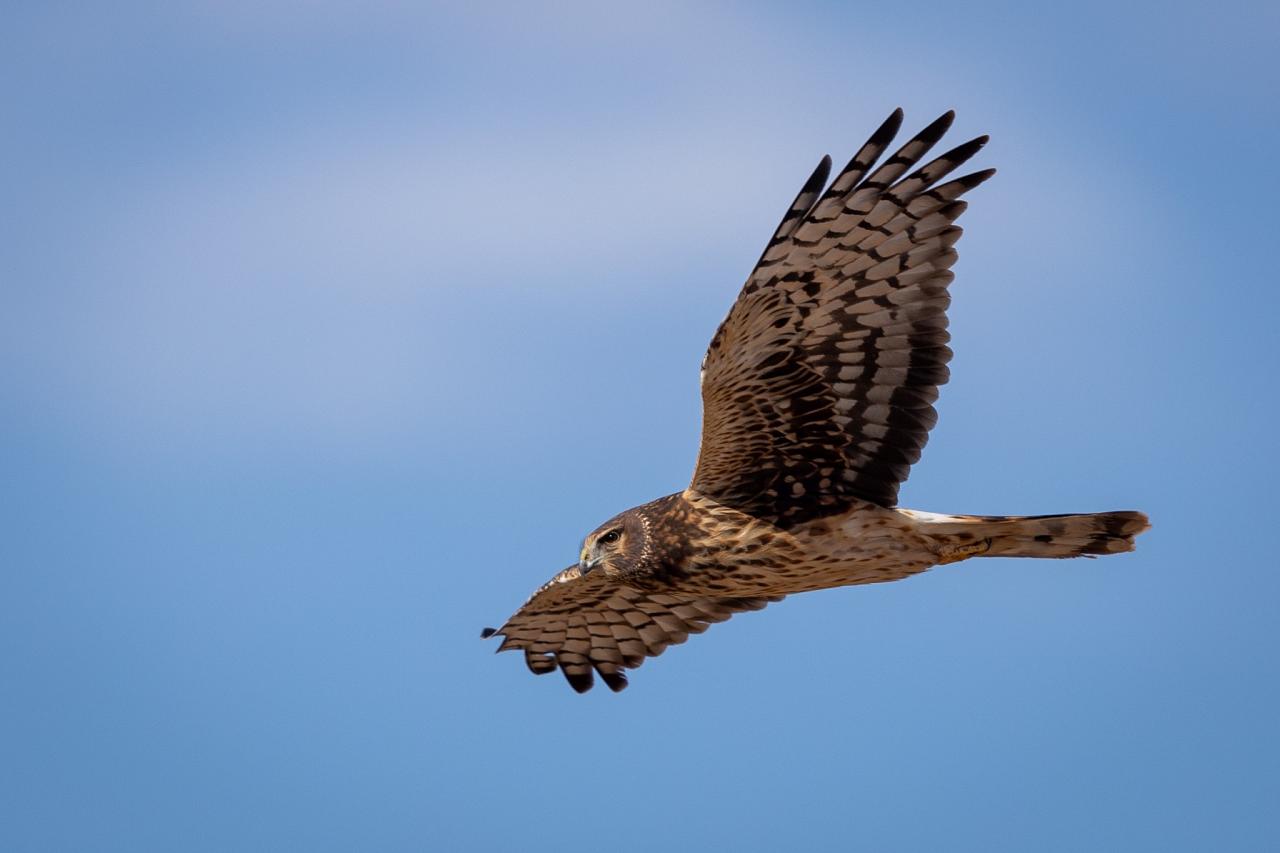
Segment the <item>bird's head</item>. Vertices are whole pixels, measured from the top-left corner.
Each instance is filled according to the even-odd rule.
[[[612,578],[634,571],[638,559],[644,550],[645,528],[644,520],[633,509],[614,517],[598,527],[585,537],[580,554],[579,567],[581,575],[586,576],[589,572],[602,571]]]

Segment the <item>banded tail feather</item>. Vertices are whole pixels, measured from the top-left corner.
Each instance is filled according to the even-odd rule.
[[[903,511],[918,523],[918,530],[938,542],[943,563],[980,556],[1001,557],[1064,558],[1122,553],[1134,550],[1134,537],[1150,528],[1148,517],[1141,512],[1131,511],[1033,516],[956,516],[914,511]]]

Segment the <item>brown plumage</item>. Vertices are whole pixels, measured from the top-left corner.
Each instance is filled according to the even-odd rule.
[[[966,142],[908,174],[949,128],[954,114],[946,113],[876,167],[902,123],[899,109],[876,132],[824,192],[831,160],[824,158],[789,209],[709,347],[702,366],[703,428],[698,464],[689,488],[617,515],[586,536],[578,562],[541,587],[502,627],[482,632],[505,637],[498,650],[523,649],[528,668],[538,675],[560,669],[576,691],[589,690],[597,673],[615,692],[627,686],[626,670],[739,611],[758,609],[797,592],[903,578],[931,567],[977,556],[1071,557],[1132,551],[1133,537],[1149,527],[1145,515],[1135,512],[1028,517],[950,516],[896,508],[898,487],[919,457],[937,417],[933,405],[948,375],[947,307],[964,194],[994,174],[991,169],[941,182],[985,145],[986,136]]]

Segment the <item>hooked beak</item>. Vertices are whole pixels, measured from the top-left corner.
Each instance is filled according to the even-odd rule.
[[[585,576],[599,565],[602,558],[598,557],[591,559],[588,548],[583,548],[580,554],[580,558],[578,566],[581,576]]]

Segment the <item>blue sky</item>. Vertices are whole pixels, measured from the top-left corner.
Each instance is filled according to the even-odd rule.
[[[1272,4],[957,4],[684,4],[445,7],[406,3],[9,4],[0,31],[0,82],[8,120],[0,142],[0,518],[0,847],[9,850],[780,850],[1266,850],[1280,837],[1275,519],[1275,272],[1280,14]],[[683,487],[693,467],[699,415],[696,369],[706,343],[792,195],[824,152],[841,162],[899,104],[911,130],[956,107],[955,141],[992,134],[976,165],[1001,172],[972,196],[953,294],[954,363],[931,443],[902,494],[904,505],[938,511],[1004,514],[1142,508],[1156,524],[1133,555],[1089,562],[973,561],[895,584],[802,596],[719,627],[637,670],[627,693],[579,695],[477,639],[576,554],[581,535],[618,510]]]

